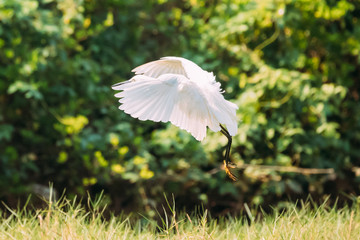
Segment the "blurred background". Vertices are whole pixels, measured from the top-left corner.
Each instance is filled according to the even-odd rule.
[[[153,217],[154,210],[164,203],[164,195],[169,198],[173,195],[178,209],[191,209],[201,204],[215,215],[240,212],[246,202],[251,207],[260,206],[267,209],[311,196],[314,202],[329,201],[343,203],[354,200],[360,192],[360,108],[359,99],[360,81],[360,2],[356,0],[320,0],[312,1],[282,0],[239,0],[235,1],[169,0],[136,1],[131,0],[0,0],[0,200],[10,206],[22,205],[32,193],[31,203],[36,204],[38,194],[46,196],[51,182],[59,196],[65,191],[66,197],[96,197],[103,191],[105,203],[111,211],[139,212]],[[213,71],[225,92],[225,97],[238,105],[239,132],[233,139],[232,161],[239,166],[237,183],[230,180],[222,169],[223,156],[227,140],[222,134],[209,131],[204,142],[198,142],[189,134],[169,124],[139,121],[118,110],[118,102],[110,85],[132,77],[131,69],[146,62],[158,59],[163,56],[180,56],[190,59],[208,71]],[[334,169],[332,174],[311,174],[303,168]]]

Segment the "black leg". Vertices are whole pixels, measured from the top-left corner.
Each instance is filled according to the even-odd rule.
[[[235,176],[233,175],[229,169],[230,157],[230,151],[232,143],[232,137],[226,129],[220,124],[221,129],[221,133],[225,135],[228,139],[228,143],[226,147],[225,158],[225,163],[224,165],[226,173],[228,174],[231,179],[235,181],[237,180]]]

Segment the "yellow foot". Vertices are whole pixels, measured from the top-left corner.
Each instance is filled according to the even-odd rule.
[[[237,177],[230,171],[230,168],[236,168],[232,166],[229,166],[225,160],[224,161],[224,168],[226,173],[233,181],[237,181]]]

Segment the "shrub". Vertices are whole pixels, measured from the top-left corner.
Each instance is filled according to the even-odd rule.
[[[359,60],[360,38],[359,3],[352,1],[315,1],[304,4],[294,1],[279,3],[275,1],[231,1],[226,3],[213,1],[112,1],[9,0],[1,4],[0,43],[0,109],[0,199],[10,202],[30,192],[33,184],[47,185],[50,180],[59,191],[66,187],[69,194],[99,193],[102,189],[112,202],[112,209],[147,211],[151,205],[156,205],[164,193],[174,193],[179,206],[190,207],[202,203],[218,213],[241,208],[244,201],[253,204],[276,204],[285,199],[305,196],[310,193],[319,198],[327,194],[359,194],[359,178],[356,170],[360,160],[359,144],[360,136],[359,85],[356,81],[360,73]],[[229,181],[220,169],[226,138],[217,133],[210,133],[203,143],[199,143],[187,133],[167,124],[137,121],[117,109],[117,104],[110,86],[131,76],[130,70],[137,65],[166,55],[176,55],[188,58],[216,74],[228,98],[238,104],[239,132],[234,138],[232,160],[238,164],[253,164],[239,173],[240,180],[235,183]],[[310,168],[334,168],[337,175],[310,176],[259,169],[256,165],[271,165]]]

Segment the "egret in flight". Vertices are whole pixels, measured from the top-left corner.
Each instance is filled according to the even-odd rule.
[[[215,132],[219,131],[227,137],[228,141],[225,154],[224,167],[227,174],[233,181],[237,178],[231,173],[230,168],[232,168],[229,155],[232,142],[232,138],[237,132],[237,122],[236,115],[237,105],[224,99],[220,83],[216,82],[214,74],[206,71],[193,62],[184,58],[178,57],[164,57],[159,60],[153,61],[139,66],[132,70],[136,75],[129,80],[113,85],[112,89],[122,91],[115,94],[120,103],[119,109],[139,120],[151,120],[157,122],[170,122],[176,126],[187,131],[197,140],[201,141],[205,138],[207,127]]]

